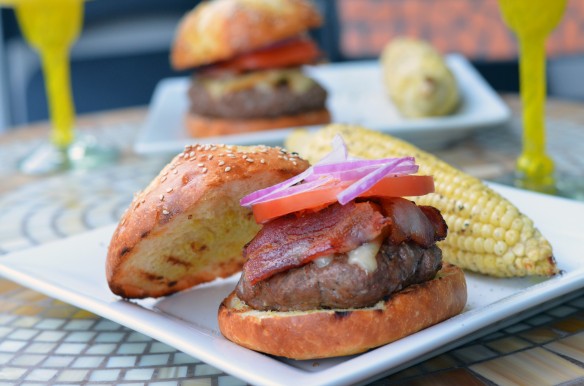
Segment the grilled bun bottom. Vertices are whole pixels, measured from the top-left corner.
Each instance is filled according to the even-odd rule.
[[[282,116],[271,118],[241,119],[228,119],[204,116],[191,113],[186,114],[185,123],[189,135],[196,138],[238,134],[273,129],[325,124],[330,123],[331,119],[330,112],[326,109],[321,109],[298,114]]]
[[[165,296],[220,277],[226,277],[240,270],[244,262],[241,252],[244,245],[260,230],[250,209],[239,206],[240,198],[254,191],[270,186],[299,174],[308,167],[308,163],[283,149],[260,146],[251,147],[216,145],[196,145],[187,147],[168,164],[143,192],[136,195],[132,203],[121,219],[110,243],[106,263],[106,278],[112,292],[125,298],[140,298]]]
[[[369,308],[281,312],[271,311],[258,311],[251,308],[238,298],[233,291],[220,305],[218,313],[218,320],[221,333],[228,339],[246,348],[273,355],[302,360],[357,354],[394,341],[440,322],[460,313],[466,304],[467,296],[466,283],[463,271],[454,265],[445,264],[434,279],[424,283],[410,286]]]

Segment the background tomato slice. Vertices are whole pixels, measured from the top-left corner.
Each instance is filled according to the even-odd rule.
[[[348,187],[351,183],[343,182],[337,184],[323,187],[313,190],[304,192],[256,204],[252,206],[255,219],[257,223],[264,223],[270,220],[287,214],[304,210],[317,210],[337,201],[336,195]],[[420,196],[434,191],[434,181],[432,176],[409,176],[388,177],[384,178],[378,182],[366,192],[362,193],[359,197],[389,197]]]
[[[314,42],[307,38],[299,38],[280,43],[276,45],[256,51],[239,55],[232,59],[214,64],[207,67],[201,71],[207,74],[227,71],[238,72],[253,70],[270,69],[297,66],[314,62],[320,56],[320,52]]]

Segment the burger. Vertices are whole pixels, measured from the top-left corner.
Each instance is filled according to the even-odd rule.
[[[239,345],[268,354],[296,359],[312,359],[357,354],[399,339],[460,313],[466,303],[467,296],[465,278],[461,269],[442,262],[442,253],[436,242],[446,237],[447,226],[439,211],[431,206],[419,206],[401,196],[421,195],[433,191],[433,177],[412,175],[417,169],[411,158],[375,160],[344,160],[316,165],[291,180],[242,198],[242,204],[252,207],[257,221],[263,223],[262,230],[244,247],[245,262],[241,277],[235,289],[221,304],[218,314],[219,326],[223,335]]]
[[[320,26],[323,20],[314,6],[307,0],[213,0],[202,2],[184,17],[179,25],[171,52],[171,63],[175,70],[194,70],[188,93],[190,107],[185,120],[188,131],[194,137],[218,136],[279,128],[321,124],[330,122],[330,115],[325,105],[327,94],[323,87],[303,73],[301,66],[320,60],[321,54],[315,43],[307,33],[309,29]]]
[[[221,333],[228,339],[247,348],[268,354],[297,359],[321,358],[354,354],[391,342],[458,314],[466,303],[466,286],[463,272],[459,268],[442,262],[442,254],[436,242],[446,237],[447,227],[439,211],[431,206],[418,206],[403,197],[423,195],[434,190],[432,176],[414,175],[418,167],[412,157],[371,160],[349,159],[341,137],[334,139],[334,151],[312,166],[296,154],[277,147],[255,146],[198,145],[188,146],[170,162],[144,190],[138,193],[117,226],[109,246],[106,264],[106,278],[112,292],[126,299],[168,296],[191,287],[242,272],[239,281],[232,293],[218,305],[218,322]]]

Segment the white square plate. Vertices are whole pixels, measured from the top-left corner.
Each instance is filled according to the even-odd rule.
[[[386,94],[378,61],[362,61],[320,65],[306,68],[306,72],[321,83],[328,90],[329,96],[327,103],[334,122],[342,123],[361,124],[369,128],[391,134],[410,141],[419,146],[428,149],[440,148],[467,135],[472,131],[505,123],[511,116],[509,109],[480,75],[464,57],[456,54],[446,55],[446,61],[456,77],[461,94],[462,104],[455,113],[449,116],[418,119],[402,118]],[[155,90],[146,121],[141,130],[134,147],[137,153],[168,152],[177,152],[195,141],[203,143],[250,144],[263,143],[269,145],[281,144],[292,129],[272,130],[246,134],[194,139],[189,137],[184,127],[184,118],[189,106],[187,95],[190,79],[182,77],[162,80]]]
[[[300,361],[286,360],[257,353],[238,346],[223,338],[219,331],[216,318],[218,306],[222,300],[235,286],[237,277],[217,281],[162,299],[149,299],[131,302],[121,300],[110,292],[106,282],[104,269],[107,246],[114,230],[112,226],[36,248],[8,255],[0,259],[0,274],[14,281],[107,318],[173,346],[247,382],[258,385],[347,385],[367,381],[390,373],[463,343],[474,334],[483,334],[494,328],[498,328],[511,318],[524,318],[537,307],[539,312],[553,300],[564,296],[584,286],[584,268],[582,261],[581,245],[584,232],[584,203],[532,193],[493,184],[495,189],[508,198],[533,219],[552,244],[562,274],[552,278],[528,278],[500,279],[467,273],[469,300],[462,314],[398,341],[356,356],[312,361]]]

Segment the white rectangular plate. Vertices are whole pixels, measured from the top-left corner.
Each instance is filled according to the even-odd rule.
[[[421,147],[428,149],[440,148],[467,135],[472,131],[505,123],[510,117],[510,110],[480,75],[464,57],[456,54],[446,56],[447,63],[455,75],[461,94],[462,104],[454,114],[443,117],[412,119],[401,117],[389,98],[384,87],[382,75],[378,61],[363,61],[321,65],[306,68],[306,72],[321,83],[330,92],[327,104],[332,116],[333,122],[355,124],[359,124],[406,139]],[[163,79],[155,90],[150,106],[149,113],[135,144],[135,149],[138,153],[169,152],[181,151],[186,144],[191,144],[195,140],[189,137],[184,127],[184,120],[188,107],[187,91],[189,86],[189,77]],[[246,134],[194,139],[202,143],[253,144],[263,143],[268,145],[281,144],[292,129],[280,129]]]
[[[112,226],[36,248],[6,256],[0,259],[0,274],[14,281],[107,318],[173,346],[247,382],[258,385],[347,385],[362,382],[397,370],[429,356],[463,343],[471,334],[483,332],[507,319],[524,317],[526,312],[536,306],[542,307],[549,302],[584,286],[584,268],[582,264],[581,244],[584,231],[584,204],[573,201],[527,192],[493,184],[495,189],[508,198],[533,219],[553,245],[555,255],[563,274],[553,278],[529,278],[499,279],[467,273],[469,301],[462,314],[395,342],[360,355],[325,360],[303,361],[284,360],[247,350],[224,339],[219,332],[216,317],[218,306],[224,297],[234,288],[237,277],[216,281],[164,299],[150,299],[132,302],[123,301],[110,292],[106,283],[104,269],[107,246],[114,229]]]

